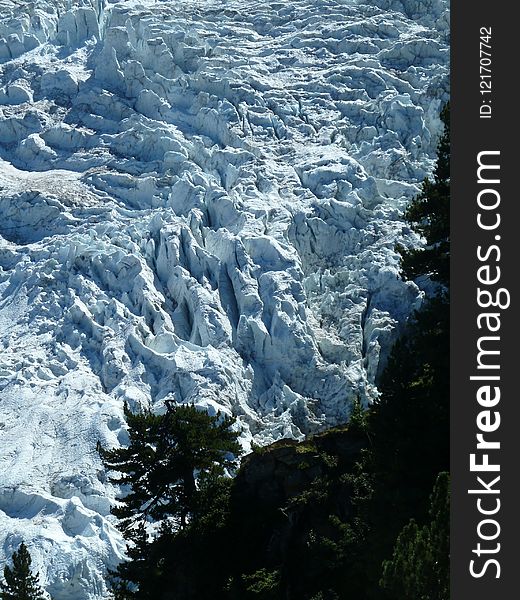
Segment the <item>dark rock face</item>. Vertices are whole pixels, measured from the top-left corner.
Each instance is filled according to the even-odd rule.
[[[347,428],[331,430],[302,442],[291,440],[282,440],[252,453],[244,458],[234,486],[234,496],[237,502],[253,502],[269,506],[283,506],[287,501],[304,492],[315,479],[323,476],[330,471],[331,465],[326,457],[331,457],[341,470],[348,469],[356,461],[360,450],[365,444],[364,438],[358,434],[351,433]]]
[[[352,472],[354,465],[367,441],[362,433],[344,428],[332,430],[299,443],[286,439],[254,452],[245,458],[233,486],[231,502],[231,529],[237,551],[236,574],[252,573],[265,569],[279,572],[284,590],[288,591],[286,598],[304,599],[311,591],[306,580],[319,580],[318,561],[313,560],[313,540],[325,538],[333,540],[339,534],[334,519],[347,522],[352,513],[351,494],[352,490],[348,479],[341,476]]]

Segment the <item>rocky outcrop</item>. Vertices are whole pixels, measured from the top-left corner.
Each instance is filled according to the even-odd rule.
[[[257,448],[243,458],[239,472],[234,481],[233,498],[237,506],[251,506],[252,503],[265,509],[282,508],[288,505],[290,501],[307,491],[314,481],[330,473],[333,468],[349,473],[358,458],[360,450],[366,446],[366,437],[360,433],[351,433],[347,427],[339,427],[299,442],[292,440],[282,440],[262,448]]]
[[[329,565],[323,555],[318,562],[310,546],[322,538],[338,541],[338,531],[334,526],[334,518],[346,523],[353,514],[352,487],[347,476],[355,472],[355,463],[360,459],[360,451],[370,442],[360,429],[342,427],[310,438],[302,442],[281,441],[245,456],[232,488],[231,512],[229,534],[233,540],[232,545],[239,548],[232,569],[238,582],[243,575],[250,575],[263,569],[278,573],[290,598],[306,598],[311,589],[309,582],[315,583],[320,580],[320,570],[325,573]]]

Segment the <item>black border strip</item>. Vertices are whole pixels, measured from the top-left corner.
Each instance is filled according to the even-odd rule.
[[[451,598],[458,600],[494,600],[520,598],[520,546],[520,419],[520,397],[516,388],[515,375],[520,374],[517,364],[517,295],[513,289],[520,238],[516,225],[520,200],[520,168],[518,144],[519,124],[514,90],[518,79],[517,59],[520,36],[514,3],[455,0],[451,6],[452,40],[451,126],[452,159],[451,172],[451,458],[452,478],[451,551]],[[507,289],[512,297],[509,308],[478,306],[477,291],[479,287],[496,294],[499,288]],[[500,425],[495,431],[484,434],[486,440],[500,441],[500,449],[477,450],[478,413],[490,410],[489,419],[480,423],[493,428],[500,412]],[[482,66],[491,68],[491,79],[480,77],[489,73],[480,69],[480,39],[482,27],[491,27],[491,66],[485,59]],[[478,388],[496,383],[500,388],[500,402],[494,407],[484,407],[477,402]],[[483,179],[494,180],[493,174],[499,173],[500,183],[477,183],[478,154],[487,151],[499,151],[500,155],[481,155],[481,160],[501,166],[499,170],[480,171]],[[482,355],[483,362],[500,364],[496,370],[477,368],[478,338],[486,335],[499,336],[499,340],[481,340],[481,347],[500,351],[500,355]],[[494,540],[479,539],[478,526],[485,519],[496,520],[501,531]],[[500,330],[489,334],[483,319],[481,331],[477,325],[478,314],[499,312]],[[488,454],[489,463],[500,465],[500,472],[470,472],[470,456],[473,452],[477,463],[483,463],[483,454]],[[492,198],[501,198],[496,210],[481,211],[476,200],[483,188],[497,191],[482,194],[481,201],[491,204]],[[486,231],[479,227],[477,220],[479,211],[492,224],[499,212],[501,221],[496,229]],[[481,271],[481,277],[495,278],[500,267],[500,281],[494,285],[478,283],[478,268],[487,264],[491,269]],[[480,526],[481,535],[493,537],[499,528],[489,521]],[[487,260],[478,260],[476,247],[481,246],[481,257],[494,244],[501,251],[491,250]],[[471,375],[486,376],[500,375],[500,381],[470,380]],[[490,119],[480,117],[480,106],[492,106]],[[500,508],[494,516],[479,513],[478,498],[482,510],[494,511],[500,499]],[[480,477],[492,490],[487,493],[476,477]],[[482,92],[487,87],[484,80],[491,81],[491,93]],[[472,570],[481,577],[471,576],[470,560],[475,560]],[[505,304],[506,294],[502,292],[500,304]],[[467,494],[475,488],[485,493]],[[490,485],[497,475],[501,480]]]

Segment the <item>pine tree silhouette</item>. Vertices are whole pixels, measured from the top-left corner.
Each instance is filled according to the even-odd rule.
[[[39,585],[38,578],[38,574],[33,575],[31,571],[31,556],[23,541],[18,550],[13,554],[12,561],[12,567],[6,565],[4,569],[4,576],[5,582],[0,582],[0,600],[44,600],[43,591]]]
[[[133,414],[125,404],[125,413],[130,441],[127,447],[105,450],[98,443],[98,451],[106,467],[117,474],[110,480],[131,489],[122,499],[120,504],[112,509],[112,513],[120,519],[118,526],[128,543],[128,560],[120,564],[115,572],[111,573],[113,590],[116,600],[158,600],[168,593],[168,597],[176,597],[167,591],[164,583],[172,570],[171,564],[179,563],[179,557],[170,561],[172,549],[189,529],[204,529],[208,508],[203,504],[208,502],[208,489],[218,494],[219,484],[226,480],[225,473],[234,469],[241,449],[237,431],[233,430],[234,419],[220,414],[210,415],[192,405],[178,405],[167,401],[165,414],[157,415],[148,410]],[[155,523],[155,534],[149,532],[149,523]]]
[[[389,592],[390,596],[404,600],[449,600],[449,550],[450,530],[449,523],[450,505],[449,474],[445,472],[439,474],[432,494],[429,514],[431,522],[420,528],[413,518],[401,531],[394,548],[392,559],[384,562],[381,586]]]
[[[450,267],[450,135],[450,106],[448,101],[441,113],[441,119],[444,125],[444,132],[437,147],[438,155],[433,180],[425,179],[419,194],[411,203],[404,215],[406,220],[411,224],[413,230],[423,236],[426,242],[426,246],[420,249],[410,250],[399,248],[402,258],[402,274],[407,279],[414,279],[422,275],[429,275],[431,279],[449,287]]]

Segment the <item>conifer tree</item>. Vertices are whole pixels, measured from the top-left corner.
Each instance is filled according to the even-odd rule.
[[[12,567],[6,565],[4,569],[4,582],[0,582],[0,600],[44,600],[43,590],[39,587],[38,574],[34,575],[31,571],[31,557],[26,545],[22,542],[18,550],[12,555]]]
[[[408,279],[413,279],[426,274],[433,280],[449,287],[450,222],[450,108],[447,102],[441,113],[441,119],[444,125],[444,131],[437,148],[438,154],[433,180],[425,179],[419,194],[410,204],[405,214],[405,219],[411,224],[412,229],[424,237],[426,242],[426,247],[416,250],[407,250],[399,248],[402,258],[402,273]]]
[[[112,575],[116,600],[125,600],[134,598],[156,600],[165,596],[164,583],[169,578],[168,567],[171,550],[176,547],[181,533],[193,526],[193,520],[201,518],[207,482],[223,477],[226,471],[233,469],[240,450],[237,432],[232,429],[235,420],[219,414],[213,416],[190,405],[178,405],[168,402],[165,414],[157,415],[148,410],[135,415],[125,406],[130,443],[127,447],[109,450],[97,447],[107,469],[120,473],[111,480],[129,488],[129,492],[112,511],[120,520],[119,526],[128,543],[128,561],[121,564]]]
[[[394,346],[379,385],[381,396],[368,413],[368,421],[371,444],[362,461],[362,470],[370,478],[372,491],[360,505],[360,520],[367,532],[363,550],[364,571],[358,577],[364,579],[364,596],[371,600],[389,596],[379,585],[382,562],[391,556],[397,537],[413,516],[418,523],[424,523],[428,517],[428,500],[437,475],[449,468],[449,263],[450,249],[449,216],[450,192],[450,152],[449,105],[445,106],[441,116],[446,127],[438,146],[438,159],[433,179],[424,181],[420,194],[411,204],[405,216],[412,228],[426,238],[426,248],[410,251],[401,248],[403,277],[410,278],[427,276],[440,284],[435,294],[426,299],[407,324],[402,336]],[[405,544],[413,534],[414,524],[404,532],[401,542]]]
[[[123,532],[140,522],[160,521],[170,516],[181,528],[185,526],[196,505],[196,489],[195,472],[200,476],[216,470],[221,472],[234,466],[236,457],[240,451],[236,432],[231,429],[235,419],[218,415],[212,416],[189,405],[177,405],[168,402],[166,413],[162,415],[155,415],[150,410],[135,415],[125,405],[125,415],[127,420],[130,443],[128,447],[109,450],[97,447],[106,467],[121,474],[112,478],[113,482],[130,487],[131,491],[122,499],[122,505],[113,509],[113,513],[120,518]]]
[[[439,474],[431,499],[430,512],[430,523],[420,528],[413,519],[404,527],[397,540],[391,560],[384,561],[381,585],[389,593],[390,597],[400,600],[449,600],[449,476],[446,472]]]

